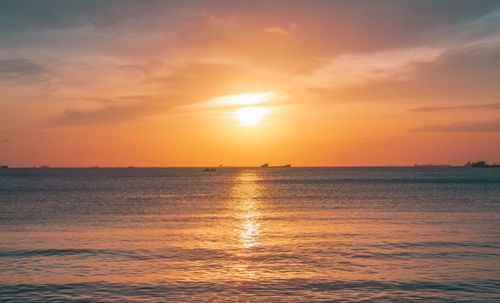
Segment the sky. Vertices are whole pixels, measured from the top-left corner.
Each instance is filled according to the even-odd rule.
[[[12,166],[213,166],[218,165],[253,166],[268,162],[276,165],[290,163],[295,166],[350,166],[436,164],[460,165],[470,160],[500,161],[500,2],[479,0],[309,1],[239,1],[23,0],[1,0],[0,5],[0,163]]]

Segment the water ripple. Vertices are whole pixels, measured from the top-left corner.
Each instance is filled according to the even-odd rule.
[[[441,282],[423,281],[312,281],[297,279],[290,280],[275,280],[255,282],[222,282],[218,283],[202,282],[182,282],[134,284],[101,282],[87,283],[53,284],[0,284],[0,296],[4,302],[38,302],[42,301],[61,302],[115,302],[119,301],[138,302],[190,301],[194,299],[198,302],[224,302],[237,301],[245,298],[257,302],[286,302],[290,300],[298,301],[317,302],[335,301],[346,302],[361,302],[373,300],[380,302],[458,302],[472,300],[474,293],[479,292],[486,298],[480,302],[495,302],[500,296],[500,280],[474,280]],[[355,297],[348,298],[344,296],[357,292]],[[206,294],[217,294],[211,297]],[[439,290],[439,294],[434,293]]]

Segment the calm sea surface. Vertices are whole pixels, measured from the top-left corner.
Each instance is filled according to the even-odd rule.
[[[353,302],[500,302],[500,169],[462,168],[351,168],[219,169],[215,172],[203,172],[199,169],[8,169],[0,170],[0,302]]]

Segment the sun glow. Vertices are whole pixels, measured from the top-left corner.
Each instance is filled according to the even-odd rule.
[[[264,117],[266,113],[266,110],[262,107],[244,107],[239,109],[234,112],[238,120],[242,123],[246,125],[255,125],[259,123]]]

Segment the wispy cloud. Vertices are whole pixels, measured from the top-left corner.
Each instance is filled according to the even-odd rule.
[[[411,109],[410,111],[417,112],[430,112],[443,111],[466,110],[500,110],[500,103],[490,103],[486,104],[475,104],[469,105],[447,106],[431,106],[419,107]]]
[[[326,99],[337,100],[399,102],[412,101],[427,105],[448,104],[455,102],[463,104],[470,104],[474,103],[485,104],[493,103],[500,98],[500,87],[497,80],[500,76],[500,48],[473,49],[463,49],[446,51],[431,62],[410,63],[397,74],[397,70],[389,70],[386,77],[373,77],[371,81],[363,81],[353,76],[349,86],[347,81],[342,85],[331,75],[332,83],[336,83],[337,87],[324,86],[321,92]]]
[[[451,102],[457,95],[470,102],[480,102],[485,105],[420,107],[412,110],[416,112],[453,110],[496,109],[493,98],[500,96],[497,83],[500,62],[494,38],[498,36],[498,3],[455,4],[452,0],[440,3],[424,2],[391,2],[390,11],[371,1],[364,2],[364,7],[348,2],[323,2],[313,5],[300,1],[290,1],[287,10],[278,10],[284,5],[277,2],[266,2],[256,6],[252,1],[232,3],[226,1],[202,2],[154,2],[145,4],[140,1],[89,1],[84,4],[68,4],[64,1],[48,0],[44,4],[9,1],[0,5],[0,32],[8,38],[0,48],[0,79],[40,77],[50,73],[58,82],[59,94],[42,100],[58,99],[68,103],[59,108],[70,108],[53,120],[58,124],[73,124],[111,122],[148,116],[153,112],[191,104],[203,104],[220,96],[236,95],[246,92],[279,91],[294,91],[297,102],[314,102],[302,96],[316,89],[329,92],[316,94],[318,102],[334,102],[338,100],[440,100]],[[117,91],[123,94],[162,94],[162,100],[143,103],[112,98]],[[215,57],[237,61],[242,64],[205,64],[202,60]],[[385,26],[389,12],[397,17],[397,26]],[[101,108],[88,111],[85,101],[93,99]],[[470,51],[463,49],[463,45],[482,48],[489,47],[486,51]],[[16,91],[18,100],[26,96],[24,87]],[[18,58],[3,57],[21,51]],[[52,62],[56,64],[46,66],[39,63]]]
[[[389,51],[361,54],[344,55],[336,57],[304,78],[305,82],[312,86],[327,87],[332,88],[346,86],[357,85],[367,83],[380,82],[389,79],[399,78],[407,76],[412,70],[417,63],[424,63],[433,62],[443,53],[443,49],[425,48],[418,47],[393,51]]]
[[[264,31],[268,33],[275,34],[287,35],[291,33],[286,29],[282,27],[278,26],[274,26],[272,27],[264,28]]]
[[[461,133],[474,132],[500,132],[500,120],[494,120],[496,121],[478,122],[461,122],[452,124],[444,125],[429,125],[418,127],[413,131],[422,132],[457,132]]]
[[[191,104],[179,107],[180,110],[193,111],[221,110],[225,110],[238,108],[257,105],[261,107],[267,107],[275,105],[281,102],[285,99],[285,95],[274,91],[268,91],[264,92],[249,92],[240,94],[219,96],[200,103]]]
[[[140,119],[168,112],[175,108],[195,109],[202,110],[232,106],[234,102],[253,102],[277,98],[275,94],[261,89],[265,86],[257,84],[264,79],[257,80],[256,76],[239,66],[230,64],[202,63],[197,62],[189,62],[171,70],[170,75],[153,76],[149,77],[150,86],[142,87],[138,84],[135,88],[135,92],[145,92],[154,87],[154,94],[133,95],[129,96],[89,96],[80,99],[86,103],[91,102],[100,107],[96,109],[82,109],[78,107],[69,108],[57,116],[50,119],[49,124],[54,126],[99,124],[104,123],[118,123]],[[250,95],[240,94],[241,92],[258,91],[256,95]]]
[[[138,100],[140,101],[131,102],[126,104],[106,106],[102,108],[90,110],[67,109],[61,114],[53,118],[49,122],[50,125],[55,126],[82,125],[97,124],[114,123],[125,122],[142,118],[153,115],[164,109],[164,104],[151,100]]]
[[[0,77],[9,79],[14,78],[28,76],[33,76],[47,73],[47,69],[42,65],[23,58],[15,58],[13,59],[0,59]]]

